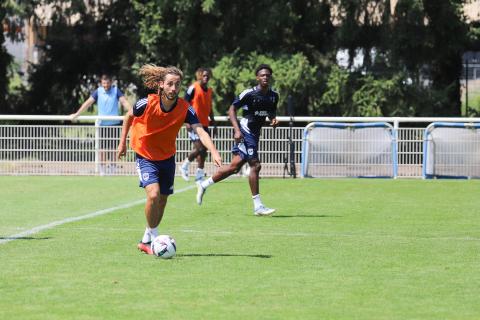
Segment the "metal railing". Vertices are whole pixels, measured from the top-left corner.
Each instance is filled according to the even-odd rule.
[[[79,116],[78,121],[95,121],[95,123],[78,124],[69,122],[69,116],[0,115],[0,149],[0,175],[136,175],[133,152],[130,148],[126,157],[119,162],[115,158],[117,141],[121,127],[102,127],[98,125],[100,120],[120,119],[120,117]],[[398,118],[372,117],[368,118],[354,117],[295,117],[292,131],[292,140],[295,150],[294,155],[297,172],[300,172],[301,154],[303,132],[306,124],[315,121],[346,122],[371,122],[382,121],[392,123],[398,134],[398,177],[407,177],[418,178],[422,176],[423,144],[423,134],[426,126],[433,121],[454,122],[480,122],[480,118]],[[261,176],[281,177],[287,174],[289,151],[289,127],[282,126],[275,129],[268,127],[263,127],[259,150],[259,155],[262,162]],[[215,117],[219,121],[225,121],[225,126],[219,126],[214,141],[225,164],[231,161],[231,150],[233,139],[233,130],[228,124],[226,117]],[[188,156],[192,146],[184,128],[182,128],[177,139],[177,151],[176,160],[178,165]],[[39,125],[35,124],[12,124],[20,121],[26,123],[34,121],[45,123],[49,121],[64,122],[64,124]],[[208,176],[216,170],[208,157],[205,168]],[[290,117],[278,117],[282,125],[289,122]],[[190,168],[192,176],[196,168],[194,163]],[[420,127],[413,127],[419,123],[425,123]]]

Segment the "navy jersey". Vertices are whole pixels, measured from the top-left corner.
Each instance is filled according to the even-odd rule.
[[[240,128],[244,131],[258,136],[264,123],[267,116],[271,119],[276,117],[276,111],[279,98],[278,93],[271,89],[264,95],[258,86],[243,91],[232,103],[237,111],[240,107],[243,112],[243,117],[240,122]]]

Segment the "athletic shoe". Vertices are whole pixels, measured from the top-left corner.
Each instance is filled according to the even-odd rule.
[[[138,249],[143,252],[149,255],[153,255],[153,252],[151,248],[151,242],[145,243],[144,243],[140,241],[137,246]]]
[[[254,215],[257,216],[268,216],[274,213],[275,211],[275,209],[269,208],[262,205],[256,209],[255,208]]]
[[[206,189],[203,188],[201,184],[201,181],[199,181],[195,184],[197,184],[197,191],[196,200],[198,205],[200,205],[202,204],[202,200],[205,193]]]
[[[189,181],[189,174],[188,169],[183,167],[182,165],[180,168],[180,172],[182,177],[185,181]]]

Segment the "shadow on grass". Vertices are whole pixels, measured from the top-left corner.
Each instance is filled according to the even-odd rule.
[[[322,218],[339,217],[343,217],[339,215],[273,215],[270,217],[275,218]]]
[[[47,240],[52,238],[50,237],[6,237],[0,236],[0,240]]]
[[[245,257],[258,258],[262,258],[267,259],[273,257],[270,255],[266,255],[260,254],[256,255],[244,254],[219,254],[211,253],[207,253],[205,254],[177,254],[178,257]]]

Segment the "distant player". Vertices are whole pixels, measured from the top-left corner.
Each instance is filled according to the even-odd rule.
[[[184,99],[189,102],[190,102],[194,109],[200,122],[207,133],[210,133],[208,127],[211,125],[215,126],[215,121],[212,106],[212,88],[208,88],[208,83],[212,75],[210,69],[206,68],[199,68],[195,73],[197,81],[190,86],[187,91]],[[196,159],[198,164],[195,180],[198,181],[203,180],[205,174],[204,169],[205,160],[207,155],[207,150],[200,140],[197,134],[191,129],[190,125],[186,124],[190,139],[193,143],[194,147],[189,156],[185,159],[180,168],[181,174],[184,180],[189,181],[189,164]]]
[[[201,206],[203,197],[207,188],[213,184],[218,182],[239,171],[244,164],[248,163],[251,168],[249,176],[249,182],[253,200],[254,208],[254,215],[261,216],[271,215],[276,210],[264,206],[260,198],[259,189],[259,174],[261,165],[258,154],[258,147],[261,129],[264,124],[267,117],[270,121],[271,126],[275,127],[279,124],[276,118],[276,111],[279,98],[278,93],[274,91],[270,88],[270,83],[272,76],[272,70],[270,66],[262,63],[255,71],[256,78],[258,85],[252,88],[245,90],[235,99],[230,107],[228,112],[230,120],[234,129],[234,138],[235,142],[232,149],[233,157],[231,163],[222,167],[211,177],[201,182],[197,182],[197,203]],[[236,114],[238,109],[243,109],[243,117],[239,123]]]
[[[80,107],[77,112],[70,115],[71,119],[74,120],[83,112],[95,103],[97,103],[98,115],[101,116],[117,116],[123,114],[123,110],[119,105],[119,101],[125,111],[131,109],[131,105],[125,97],[122,91],[116,86],[112,85],[112,77],[104,73],[101,77],[101,84]],[[120,126],[122,121],[112,120],[101,120],[99,133],[100,149],[99,157],[100,159],[99,172],[101,176],[110,173],[114,174],[116,170],[116,166],[114,162],[107,166],[107,161],[115,161],[115,155],[116,141],[118,138],[118,131],[113,128],[108,128],[111,126]]]
[[[221,158],[210,138],[199,122],[195,112],[188,102],[178,97],[183,73],[175,67],[160,67],[153,65],[144,65],[139,71],[146,87],[157,92],[139,100],[131,110],[125,115],[117,155],[119,159],[126,154],[126,141],[128,133],[131,127],[131,146],[136,154],[136,167],[140,181],[140,186],[144,188],[146,193],[145,216],[148,223],[142,239],[138,245],[139,250],[152,255],[151,242],[158,234],[158,226],[163,216],[168,196],[173,193],[175,170],[176,137],[180,129],[185,122],[189,124],[205,146],[211,151],[214,165],[221,166]]]

